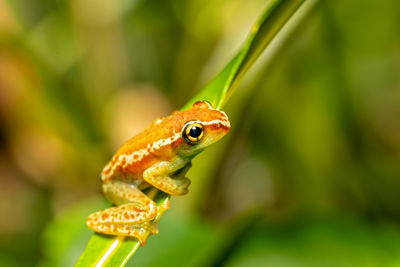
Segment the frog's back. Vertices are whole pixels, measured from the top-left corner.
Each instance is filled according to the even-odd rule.
[[[101,176],[103,181],[118,177],[118,178],[141,179],[144,171],[157,162],[162,161],[169,161],[176,156],[176,149],[179,145],[180,139],[180,133],[178,130],[180,125],[176,125],[174,115],[168,117],[156,120],[145,130],[129,140],[116,152],[112,159],[104,168]]]
[[[213,142],[213,136],[219,138],[226,134],[230,128],[229,121],[225,113],[214,109],[206,102],[201,101],[195,103],[189,110],[177,111],[173,113],[169,116],[155,121],[145,130],[125,143],[116,153],[110,162],[104,168],[102,174],[102,181],[115,178],[122,179],[131,179],[136,180],[142,178],[143,172],[151,166],[158,162],[167,161],[171,162],[177,155],[179,150],[183,151],[185,149],[188,151],[193,150],[191,144],[185,142],[182,137],[181,132],[186,123],[193,121],[198,121],[202,123],[211,136],[210,140]]]

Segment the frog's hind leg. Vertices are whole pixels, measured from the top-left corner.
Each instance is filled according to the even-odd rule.
[[[119,206],[109,208],[92,214],[88,217],[87,222],[88,227],[97,232],[105,234],[129,236],[138,238],[141,244],[144,245],[149,234],[149,230],[152,233],[157,233],[157,229],[153,227],[151,222],[155,217],[157,213],[157,207],[155,203],[142,192],[134,186],[120,181],[114,181],[112,180],[105,183],[103,187],[104,192],[110,200]]]

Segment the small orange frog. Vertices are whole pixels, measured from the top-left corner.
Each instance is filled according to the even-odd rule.
[[[106,197],[117,206],[113,207],[91,214],[87,220],[88,227],[96,232],[105,234],[129,236],[138,238],[141,244],[144,245],[149,232],[155,234],[157,230],[153,223],[159,209],[169,207],[159,207],[142,191],[152,186],[171,195],[183,195],[187,193],[190,181],[185,175],[191,166],[191,160],[200,152],[227,134],[230,129],[230,123],[226,114],[222,111],[213,109],[210,104],[204,101],[198,101],[189,110],[181,111],[176,111],[170,116],[156,120],[145,130],[125,143],[116,153],[103,170],[101,176],[103,184],[103,191]]]

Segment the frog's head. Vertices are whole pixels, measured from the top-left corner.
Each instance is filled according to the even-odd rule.
[[[181,118],[180,132],[182,143],[178,153],[183,156],[193,156],[220,139],[228,133],[230,129],[230,122],[225,112],[213,109],[209,103],[204,101],[198,101],[188,110],[181,112],[182,117]]]

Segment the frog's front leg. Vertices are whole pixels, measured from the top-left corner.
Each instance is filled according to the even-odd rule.
[[[157,229],[152,227],[151,221],[154,219],[157,213],[157,206],[151,199],[133,185],[116,180],[111,180],[104,183],[103,190],[109,200],[120,206],[118,206],[106,209],[92,214],[88,217],[87,222],[88,227],[96,232],[106,234],[130,236],[138,238],[141,244],[144,245],[149,234],[149,232],[156,233]]]
[[[185,161],[181,159],[178,159],[172,162],[160,162],[154,165],[148,169],[143,173],[143,178],[144,180],[158,189],[171,195],[183,195],[188,192],[188,188],[190,184],[190,180],[184,176],[190,167],[191,166],[190,162]],[[178,174],[175,175],[173,174],[178,171]],[[173,176],[173,178],[170,177]]]

